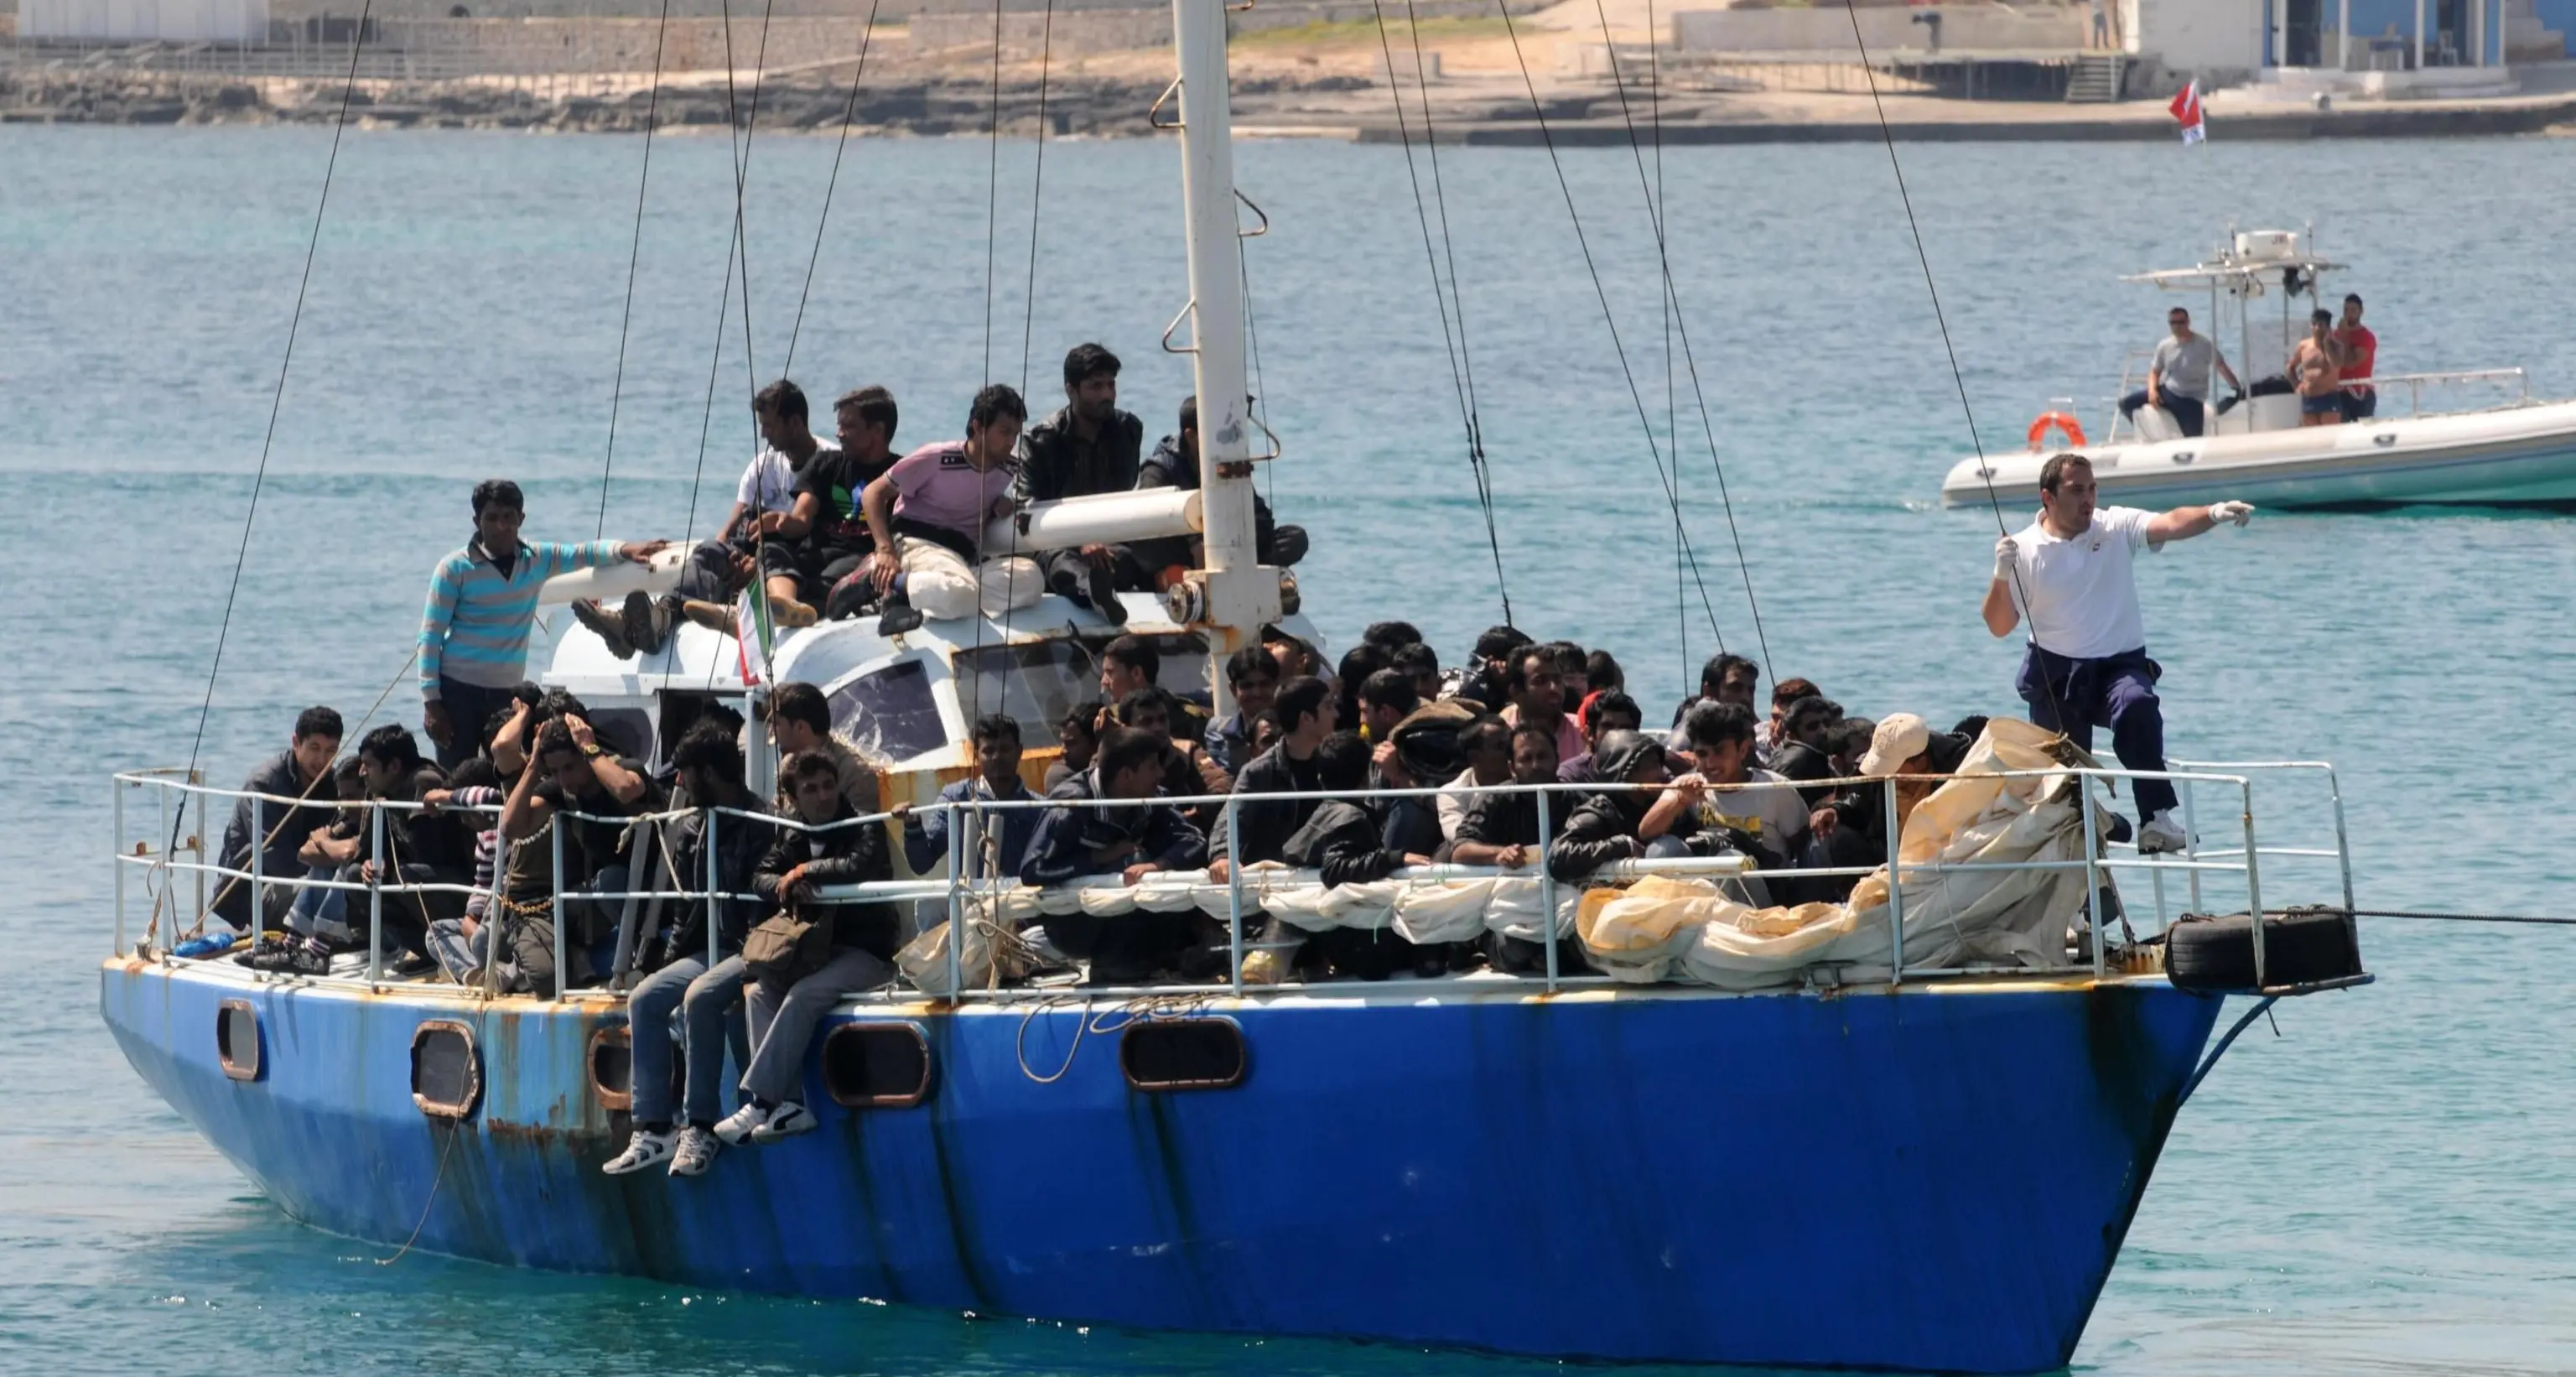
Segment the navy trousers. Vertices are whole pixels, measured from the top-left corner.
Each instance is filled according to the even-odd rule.
[[[2135,771],[2166,770],[2160,700],[2154,689],[2155,669],[2142,648],[2099,659],[2080,659],[2053,654],[2035,645],[2029,646],[2016,686],[2037,725],[2061,733],[2089,752],[2096,726],[2110,728],[2114,753],[2122,765]],[[2141,779],[2132,782],[2142,821],[2177,805],[2179,796],[2170,781]]]

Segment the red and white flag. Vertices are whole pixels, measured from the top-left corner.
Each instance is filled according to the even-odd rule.
[[[2201,103],[2197,88],[2197,82],[2195,78],[2170,102],[2169,109],[2181,127],[2181,138],[2186,145],[2202,142],[2205,138],[2205,128]]]

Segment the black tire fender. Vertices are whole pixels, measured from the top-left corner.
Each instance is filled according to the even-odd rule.
[[[2363,975],[2354,917],[2341,909],[2308,906],[2264,915],[2265,983],[2274,989]],[[2248,913],[2219,916],[2187,916],[2175,922],[2167,932],[2166,973],[2176,988],[2204,992],[2249,992],[2257,989],[2253,950],[2253,919]]]

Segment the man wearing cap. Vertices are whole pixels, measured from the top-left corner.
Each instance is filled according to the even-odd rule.
[[[2116,757],[2129,770],[2166,770],[2160,702],[2154,686],[2159,670],[2147,657],[2133,568],[2133,553],[2202,534],[2222,522],[2245,526],[2254,509],[2242,501],[2180,507],[2160,513],[2118,506],[2096,510],[2097,487],[2089,460],[2062,452],[2042,466],[2040,515],[2026,530],[1998,539],[1994,575],[1981,607],[1986,626],[1999,639],[2029,618],[2029,643],[2016,685],[2036,724],[2063,733],[2079,747],[2090,751],[2094,727],[2110,727]],[[2178,794],[2167,780],[2141,779],[2133,783],[2142,821],[2136,846],[2144,854],[2182,850],[2185,832],[2172,814]]]
[[[1953,774],[1974,742],[1962,734],[1933,732],[1921,716],[1896,712],[1874,726],[1869,747],[1854,768],[1863,778],[1893,782],[1899,824],[1939,783],[1935,777]],[[1807,868],[1853,867],[1884,863],[1888,855],[1887,812],[1880,785],[1855,786],[1817,809],[1811,819],[1813,831],[1801,863]],[[1837,901],[1849,895],[1857,877],[1840,877],[1826,896]]]

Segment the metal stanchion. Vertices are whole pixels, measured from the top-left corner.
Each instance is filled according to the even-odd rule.
[[[1240,844],[1237,805],[1231,796],[1223,806],[1222,817],[1227,844],[1229,921],[1231,953],[1231,990],[1237,997],[1243,993],[1243,967],[1245,959],[1245,941],[1243,929],[1243,896],[1240,864]]]
[[[948,884],[946,900],[948,929],[947,958],[949,977],[949,997],[952,1005],[958,1003],[963,992],[962,947],[964,937],[960,899],[962,879],[963,833],[955,810],[950,807],[947,819],[947,848]]]
[[[1546,978],[1545,987],[1549,994],[1556,992],[1559,976],[1556,924],[1558,907],[1554,881],[1547,854],[1552,833],[1552,795],[1544,789],[1537,791],[1540,842],[1538,852],[1538,878],[1543,919],[1542,927]]]
[[[384,807],[381,801],[370,800],[369,807],[371,841],[369,891],[369,948],[366,979],[372,987],[381,977],[382,907],[382,886],[388,864],[384,832]]]
[[[552,893],[550,905],[554,959],[555,1000],[565,999],[568,987],[568,973],[564,917],[566,904],[563,883],[563,814],[559,811],[549,822],[552,869]],[[527,768],[536,768],[536,762],[531,760]]]
[[[705,901],[705,911],[708,947],[707,966],[711,970],[721,962],[719,908],[716,893],[719,889],[718,848],[718,813],[711,804],[706,811],[705,881],[708,897]],[[640,887],[630,880],[629,889]]]
[[[2096,801],[2090,777],[2078,777],[2082,803],[2081,816],[2087,889],[2086,899],[2093,971],[2097,978],[2103,975],[2105,967],[2104,934],[2100,903],[2101,880],[2097,846]]]
[[[126,876],[127,867],[123,864],[125,828],[124,814],[125,786],[121,781],[111,780],[114,835],[114,849],[112,853],[114,868],[114,909],[115,919],[113,952],[120,956],[125,952]]]
[[[1891,937],[1891,984],[1901,984],[1904,964],[1903,933],[1904,909],[1901,876],[1901,822],[1897,800],[1896,781],[1892,778],[1881,781],[1886,840]]]

